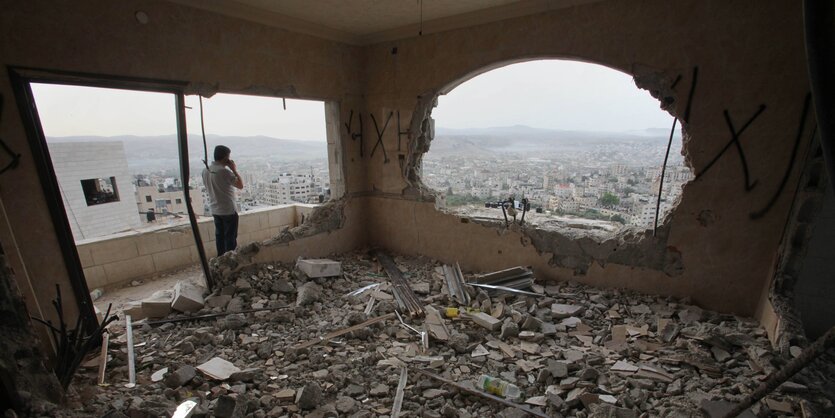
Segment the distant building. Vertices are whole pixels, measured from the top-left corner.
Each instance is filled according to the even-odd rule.
[[[643,227],[649,227],[654,225],[656,209],[656,203],[646,203],[633,215],[630,223]],[[666,214],[670,211],[671,207],[669,203],[662,201],[661,204],[659,214],[659,222],[661,222]]]
[[[136,203],[143,222],[148,222],[151,218],[148,214],[148,212],[154,211],[154,217],[158,220],[162,217],[177,214],[187,216],[187,207],[184,200],[183,188],[178,184],[173,184],[166,187],[164,184],[156,185],[141,185],[137,187],[136,196]],[[192,207],[196,215],[200,216],[205,215],[203,192],[197,190],[190,190],[190,196],[192,200]]]
[[[134,189],[122,142],[66,142],[49,144],[49,151],[62,196],[67,218],[76,241],[117,233],[141,226],[140,218],[134,203]]]
[[[327,198],[320,191],[312,175],[284,173],[270,183],[266,184],[264,195],[265,202],[270,205],[280,205],[296,203],[319,203]]]

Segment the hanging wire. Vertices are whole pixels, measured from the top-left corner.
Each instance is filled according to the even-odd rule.
[[[662,167],[661,173],[661,177],[659,183],[659,188],[656,207],[653,232],[653,236],[656,236],[657,231],[660,208],[663,187],[665,174],[669,155],[674,134],[678,118],[674,118],[673,124],[671,130],[665,155],[664,161]]]
[[[199,95],[199,101],[201,124],[202,137],[204,149],[204,159],[202,160],[207,170],[208,168],[208,160],[207,143],[205,131],[204,118],[203,103],[203,99],[202,95]]]

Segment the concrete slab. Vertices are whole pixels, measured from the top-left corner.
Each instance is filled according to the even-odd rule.
[[[169,290],[162,290],[155,292],[149,297],[141,301],[142,310],[146,317],[151,318],[163,318],[169,315],[172,309],[171,307],[173,299],[173,291]]]
[[[339,262],[327,259],[313,259],[301,260],[301,259],[297,261],[297,267],[309,277],[311,278],[328,277],[341,276],[342,272],[341,267],[341,263]]]
[[[187,282],[179,282],[175,285],[174,292],[174,298],[170,308],[182,312],[187,312],[196,311],[203,308],[204,304],[203,294],[204,292],[203,288],[199,287]]]

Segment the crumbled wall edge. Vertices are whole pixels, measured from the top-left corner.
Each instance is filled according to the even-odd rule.
[[[777,318],[777,326],[771,339],[780,353],[788,353],[791,346],[806,347],[809,343],[802,320],[796,306],[794,289],[801,273],[813,227],[822,209],[825,190],[829,185],[817,135],[811,143],[798,186],[798,192],[794,199],[785,232],[778,250],[780,255],[774,276],[769,285],[768,297]]]
[[[240,247],[236,250],[214,258],[210,262],[210,271],[216,282],[223,284],[225,280],[243,268],[253,264],[254,257],[263,249],[273,246],[286,246],[293,241],[325,233],[329,233],[343,228],[346,222],[345,207],[350,200],[349,196],[330,201],[316,208],[307,216],[302,224],[294,227],[284,229],[276,236],[261,242],[252,242]]]
[[[547,231],[528,226],[510,225],[523,235],[522,245],[532,244],[538,254],[551,254],[550,265],[573,270],[575,274],[585,275],[594,262],[604,267],[608,263],[639,267],[661,271],[670,276],[682,275],[684,269],[681,254],[676,248],[667,245],[670,229],[669,219],[665,219],[654,235],[651,231],[626,230],[614,236],[575,235],[567,231]],[[434,137],[434,123],[431,117],[431,111],[437,104],[437,97],[445,89],[435,89],[419,95],[409,126],[409,139],[405,163],[402,168],[402,174],[407,185],[403,192],[404,197],[409,196],[415,200],[436,202],[436,208],[443,198],[440,194],[424,184],[421,179],[422,160]],[[671,113],[675,110],[677,93],[674,89],[678,76],[669,71],[661,71],[636,63],[632,68],[636,86],[649,91],[652,96],[659,100],[662,109]],[[502,222],[475,221],[482,226],[496,229],[501,233],[506,227]],[[685,145],[689,138],[685,133],[684,137]]]
[[[29,410],[35,403],[42,402],[59,403],[63,396],[63,391],[56,376],[46,365],[47,357],[40,348],[39,340],[34,331],[34,324],[30,318],[12,270],[7,264],[5,256],[0,248],[0,295],[4,296],[0,302],[0,332],[3,336],[3,342],[0,346],[0,384],[12,399],[10,407],[23,416],[27,416]]]

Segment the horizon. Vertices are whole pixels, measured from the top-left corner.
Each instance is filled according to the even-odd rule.
[[[472,130],[495,130],[511,128],[525,128],[535,130],[558,132],[579,132],[609,134],[617,133],[622,134],[627,134],[631,132],[649,131],[660,130],[669,131],[670,127],[651,127],[640,129],[634,129],[614,131],[602,130],[564,129],[539,127],[520,124],[515,125],[478,127],[453,128],[442,126],[437,126],[435,130],[463,131]],[[165,134],[143,135],[130,134],[100,135],[85,134],[59,136],[51,135],[46,135],[47,139],[55,139],[78,138],[86,137],[93,138],[151,138],[176,137],[178,133],[169,133]],[[322,142],[327,139],[308,139],[286,138],[271,136],[263,134],[249,135],[237,135],[211,134],[207,133],[205,137],[243,138],[241,139],[258,138],[267,138],[291,141],[308,142]],[[202,134],[190,132],[189,137],[195,136],[202,137]],[[680,135],[680,126],[677,126],[676,135]]]
[[[475,76],[437,98],[438,104],[431,112],[439,129],[483,129],[521,125],[537,129],[610,133],[663,128],[671,125],[673,117],[660,108],[660,103],[647,92],[636,86],[631,75],[600,65],[568,60],[538,60],[506,65]],[[32,89],[44,132],[50,137],[95,136],[108,137],[129,135],[146,137],[171,135],[177,131],[174,94],[54,84],[32,83]],[[325,101],[222,93],[203,99],[205,133],[223,136],[290,138],[301,141],[324,141],[326,137]],[[196,94],[186,98],[186,125],[189,133],[201,133],[200,99]]]

